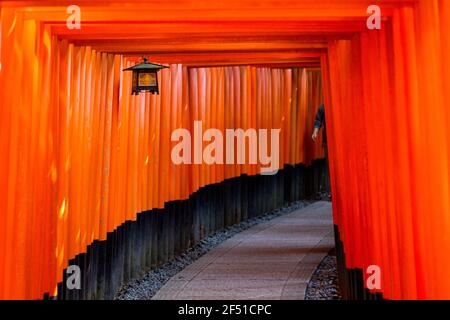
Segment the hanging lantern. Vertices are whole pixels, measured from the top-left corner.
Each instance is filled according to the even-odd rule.
[[[141,92],[149,92],[159,94],[158,81],[157,72],[161,69],[167,68],[169,67],[149,62],[146,57],[142,63],[133,66],[125,69],[123,71],[133,71],[132,80],[132,94],[137,95]]]

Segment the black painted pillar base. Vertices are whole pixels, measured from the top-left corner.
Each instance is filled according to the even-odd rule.
[[[69,265],[78,265],[81,270],[81,289],[68,290],[66,270],[64,272],[63,282],[58,284],[58,292],[57,299],[113,299],[121,285],[173,259],[190,248],[209,235],[224,228],[272,211],[295,201],[311,198],[319,191],[325,164],[325,160],[316,160],[309,168],[303,165],[287,166],[275,175],[267,176],[260,175],[252,176],[244,175],[201,188],[186,200],[168,202],[163,209],[155,209],[139,213],[135,221],[126,221],[115,230],[109,233],[105,241],[95,241],[87,247],[87,251],[70,260]]]

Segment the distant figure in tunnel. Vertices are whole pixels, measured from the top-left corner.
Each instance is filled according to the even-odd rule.
[[[325,111],[323,103],[318,109],[315,118],[314,124],[314,128],[312,136],[313,141],[316,142],[319,134],[320,129],[323,127],[322,141],[322,145],[324,149],[325,159],[325,168],[320,189],[321,192],[326,193],[327,197],[331,199],[330,187],[329,186],[329,178],[328,161],[327,138],[326,132]]]
[[[324,130],[323,131],[323,143],[326,153],[326,146],[327,142],[326,137],[326,131],[325,112],[324,105],[321,105],[317,111],[314,123],[314,130],[312,136],[312,140],[316,141],[318,137],[319,131],[323,125]]]

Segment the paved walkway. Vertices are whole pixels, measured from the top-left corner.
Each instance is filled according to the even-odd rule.
[[[206,254],[172,278],[158,292],[152,299],[185,299],[189,300],[198,299],[236,300],[241,299],[266,299],[271,300],[286,299],[304,300],[306,286],[314,270],[330,249],[334,247],[334,242],[331,207],[331,202],[317,202],[304,208],[255,226],[230,238]]]

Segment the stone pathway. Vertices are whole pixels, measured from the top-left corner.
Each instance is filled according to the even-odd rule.
[[[321,201],[253,227],[234,236],[210,251],[168,281],[156,294],[153,299],[163,300],[184,299],[190,300],[199,299],[233,300],[246,299],[289,300],[287,299],[302,300],[305,296],[305,292],[308,282],[317,266],[334,246],[334,241],[331,206],[330,202]]]

